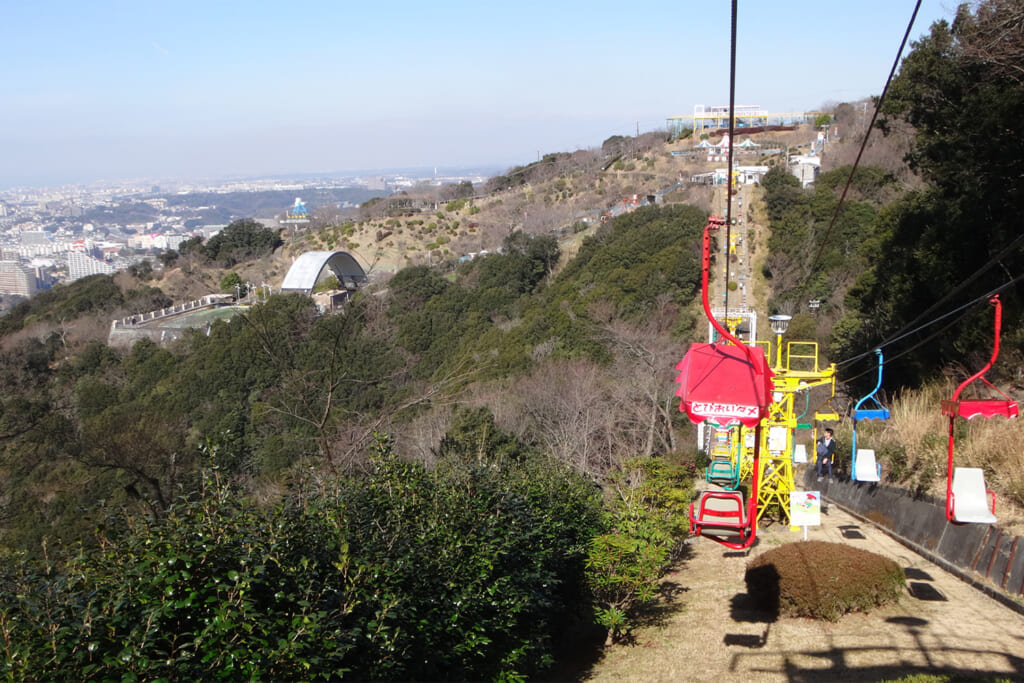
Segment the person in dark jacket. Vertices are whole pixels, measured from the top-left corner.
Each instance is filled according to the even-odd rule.
[[[823,467],[827,472],[828,477],[831,482],[833,475],[833,464],[836,445],[832,429],[826,428],[822,437],[818,440],[816,448],[817,460],[817,481],[823,481]]]

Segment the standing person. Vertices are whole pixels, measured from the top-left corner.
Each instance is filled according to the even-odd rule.
[[[823,436],[818,440],[816,448],[817,460],[817,481],[823,481],[823,464],[827,470],[829,480],[832,481],[833,473],[833,463],[836,446],[832,429],[826,428]]]

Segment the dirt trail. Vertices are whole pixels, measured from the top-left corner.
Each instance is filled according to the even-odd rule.
[[[822,526],[808,529],[808,539],[847,543],[894,559],[907,571],[908,591],[897,604],[866,614],[848,614],[835,624],[805,619],[782,618],[775,621],[748,607],[743,576],[748,559],[783,543],[803,541],[803,534],[777,524],[759,533],[759,542],[748,552],[736,552],[702,538],[693,539],[691,555],[665,580],[672,596],[652,617],[652,623],[637,630],[635,644],[610,648],[584,679],[590,681],[873,681],[895,679],[917,672],[943,673],[972,678],[991,676],[1024,681],[1024,617],[973,588],[909,550],[869,524],[861,522],[831,505],[822,513]]]

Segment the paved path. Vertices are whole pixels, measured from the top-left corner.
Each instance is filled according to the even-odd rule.
[[[602,681],[886,681],[923,671],[967,677],[998,677],[1024,681],[1024,616],[997,602],[909,550],[869,524],[860,521],[831,505],[822,514],[822,527],[808,529],[808,539],[851,544],[894,559],[906,570],[909,591],[898,603],[867,614],[848,614],[835,624],[807,619],[784,618],[774,621],[748,607],[743,576],[749,558],[784,543],[801,541],[804,535],[777,524],[759,533],[759,543],[749,553],[733,551],[702,538],[693,539],[691,556],[666,581],[674,596],[637,634],[634,645],[612,647],[585,680]]]

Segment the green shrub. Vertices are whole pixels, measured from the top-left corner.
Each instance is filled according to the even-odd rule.
[[[836,621],[847,612],[863,611],[898,600],[906,583],[902,568],[892,560],[864,550],[842,544],[811,541],[789,543],[764,553],[748,563],[745,579],[748,593],[761,608],[787,616],[801,616],[831,621]]]
[[[607,630],[608,642],[619,640],[631,628],[630,615],[637,607],[650,603],[657,594],[658,581],[670,565],[679,557],[688,533],[688,505],[692,495],[692,480],[682,466],[661,458],[634,458],[611,475],[608,487],[611,497],[608,503],[609,531],[591,540],[587,561],[587,579],[597,604],[595,608],[596,621]]]
[[[0,556],[0,640],[6,648],[0,671],[13,680],[514,680],[536,673],[550,661],[553,640],[584,599],[583,562],[587,540],[599,531],[600,498],[590,482],[542,458],[507,458],[487,452],[482,459],[449,458],[433,471],[394,458],[388,439],[380,438],[368,476],[357,479],[306,476],[275,510],[261,510],[207,470],[201,493],[174,506],[164,517],[145,521],[120,515],[100,529],[96,546],[82,548],[62,572],[51,566],[34,566],[17,557]],[[479,442],[461,432],[469,451]]]

